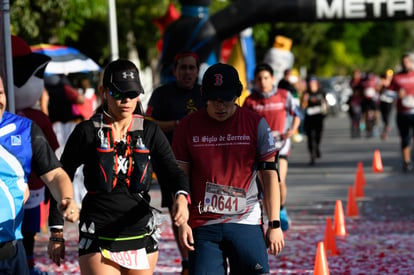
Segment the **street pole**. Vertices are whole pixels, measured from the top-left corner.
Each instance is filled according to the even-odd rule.
[[[0,45],[4,47],[4,53],[5,63],[4,61],[5,69],[5,75],[6,79],[3,78],[3,81],[6,87],[7,99],[7,108],[10,113],[15,113],[14,89],[13,74],[13,69],[11,44],[10,21],[10,5],[8,0],[2,0],[1,12],[3,19],[3,41],[4,41],[3,45]]]
[[[117,28],[116,7],[115,0],[108,0],[109,16],[110,42],[110,49],[111,53],[110,60],[111,61],[115,60],[119,58],[118,39]]]

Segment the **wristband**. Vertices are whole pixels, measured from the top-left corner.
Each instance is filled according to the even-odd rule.
[[[50,232],[55,233],[63,233],[63,229],[57,228],[50,228]]]
[[[65,241],[65,239],[64,238],[50,237],[49,240],[53,242],[57,242],[64,243]]]
[[[185,191],[179,190],[181,191],[179,191],[175,194],[175,198],[176,200],[179,194],[180,196],[180,194],[185,196],[187,200],[187,202],[190,206],[191,202],[191,198],[189,194]]]

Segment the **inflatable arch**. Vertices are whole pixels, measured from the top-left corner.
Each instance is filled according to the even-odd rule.
[[[181,16],[167,27],[163,34],[163,45],[159,65],[159,69],[161,77],[161,82],[167,82],[172,76],[171,70],[174,56],[177,51],[183,48],[190,49],[198,53],[201,61],[211,64],[218,60],[217,51],[223,41],[239,33],[243,30],[258,23],[271,22],[336,22],[400,20],[413,20],[413,13],[414,0],[236,0],[225,8],[213,14],[209,15],[209,6],[212,0],[181,0]]]

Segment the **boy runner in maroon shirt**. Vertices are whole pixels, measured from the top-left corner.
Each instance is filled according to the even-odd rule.
[[[276,150],[271,132],[266,120],[256,113],[236,105],[235,100],[241,95],[242,87],[237,72],[232,66],[220,63],[210,67],[204,75],[202,83],[202,92],[207,101],[207,108],[189,115],[180,121],[173,138],[173,150],[181,167],[189,177],[192,197],[189,225],[180,228],[180,239],[190,251],[190,274],[226,274],[227,260],[232,274],[261,274],[269,272],[267,245],[270,254],[276,255],[281,252],[284,242],[279,219],[280,197],[275,164]],[[264,209],[266,209],[269,225],[265,235],[263,231],[263,223],[262,202],[259,198],[259,187],[256,182],[257,175],[262,179]]]

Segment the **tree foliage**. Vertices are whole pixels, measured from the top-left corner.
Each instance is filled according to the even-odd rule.
[[[330,76],[338,74],[348,74],[356,67],[379,74],[390,68],[394,68],[399,62],[400,57],[403,53],[413,51],[414,29],[414,21],[397,21],[393,22],[372,22],[350,23],[271,23],[254,26],[254,35],[257,47],[258,60],[262,58],[265,51],[272,46],[274,37],[279,34],[291,38],[293,42],[292,51],[295,56],[295,67],[306,67],[310,73],[326,76]]]
[[[12,32],[18,34],[23,37],[29,42],[41,42],[64,43],[66,39],[77,40],[79,33],[88,22],[91,19],[103,18],[106,14],[106,5],[105,0],[15,0],[11,2],[10,16],[11,20]]]

